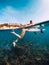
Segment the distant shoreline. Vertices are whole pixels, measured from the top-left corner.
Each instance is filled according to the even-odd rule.
[[[25,25],[19,24],[0,24],[0,30],[4,30],[15,29],[19,28]]]
[[[1,24],[0,25],[0,30],[12,29],[16,29],[29,26],[34,25],[31,19],[29,24],[19,24],[15,23],[11,24],[13,23],[9,24],[7,23]]]

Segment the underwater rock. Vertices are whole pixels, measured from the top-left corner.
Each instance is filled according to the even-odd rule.
[[[37,61],[41,61],[43,59],[41,57],[37,57],[35,58]]]

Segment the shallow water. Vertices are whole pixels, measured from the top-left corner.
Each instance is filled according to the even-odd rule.
[[[14,48],[12,42],[13,44],[13,40],[14,41],[18,38],[10,33],[12,30],[0,30],[0,62],[8,59],[8,61],[11,62],[15,62],[15,59],[13,59],[14,56],[14,58],[18,59],[16,58],[20,56],[22,57],[24,53],[24,55],[25,55],[27,59],[29,59],[27,58],[31,56],[32,58],[30,59],[35,60],[33,59],[40,61],[38,60],[42,61],[40,60],[48,61],[49,59],[49,23],[44,26],[45,30],[45,31],[42,32],[44,33],[39,32],[33,33],[35,32],[26,32],[25,36],[20,40],[19,40],[17,44],[18,46],[22,46],[25,48]],[[15,30],[15,33],[16,31],[19,35],[21,32],[21,30]],[[8,57],[9,58],[11,59],[9,61]],[[29,44],[26,46],[24,45]],[[27,51],[27,52],[24,51],[28,50]],[[12,58],[13,60],[11,60]],[[27,54],[25,54],[25,53],[26,53]],[[19,56],[17,56],[17,55],[18,55]],[[21,55],[22,55],[22,56],[21,56]]]

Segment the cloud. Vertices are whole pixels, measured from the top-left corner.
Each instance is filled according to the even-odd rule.
[[[16,22],[17,23],[18,22],[16,16],[17,18],[17,16],[19,12],[13,8],[9,6],[7,6],[7,7],[3,9],[0,11],[1,15],[0,16],[0,23],[12,23]]]

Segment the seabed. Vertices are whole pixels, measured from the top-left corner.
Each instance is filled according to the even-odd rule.
[[[49,65],[49,53],[46,49],[41,47],[35,48],[33,47],[32,49],[30,45],[28,48],[28,44],[27,46],[23,46],[22,48],[18,48],[17,46],[14,48],[15,47],[11,47],[11,49],[0,49],[0,65]],[[32,50],[32,51],[31,52],[31,50]]]

